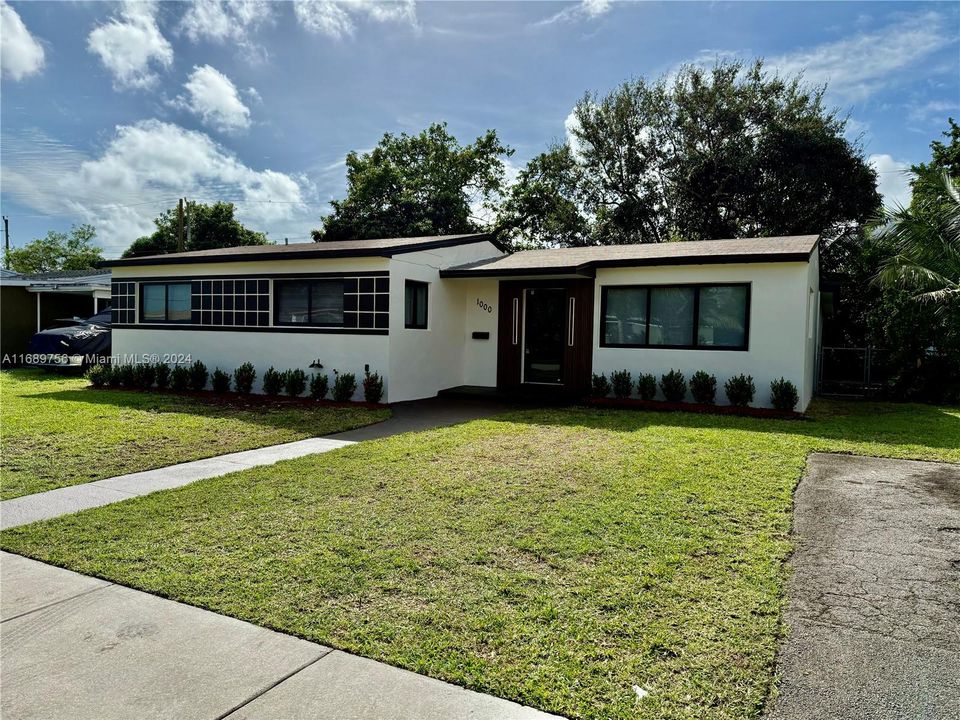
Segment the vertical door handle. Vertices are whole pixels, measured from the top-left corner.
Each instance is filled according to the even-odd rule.
[[[515,296],[512,300],[512,344],[517,346],[519,338],[519,298]]]
[[[573,348],[575,335],[575,297],[569,297],[569,309],[568,332],[568,346]]]

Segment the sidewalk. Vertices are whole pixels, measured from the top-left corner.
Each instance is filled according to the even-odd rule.
[[[7,553],[0,553],[0,647],[2,651],[3,685],[0,713],[4,718],[67,718],[83,720],[207,718],[211,720],[248,718],[424,720],[546,720],[554,716],[244,622]]]

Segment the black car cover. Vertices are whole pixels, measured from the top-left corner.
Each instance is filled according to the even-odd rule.
[[[29,355],[38,356],[59,355],[84,357],[84,364],[94,364],[98,362],[107,362],[111,351],[111,311],[107,309],[88,319],[71,326],[47,329],[36,334],[31,339],[28,350]],[[35,364],[47,364],[38,358]]]

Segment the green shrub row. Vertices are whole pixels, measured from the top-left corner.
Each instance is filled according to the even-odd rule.
[[[216,367],[211,374],[200,360],[190,365],[176,365],[172,367],[163,363],[126,365],[95,365],[88,370],[86,377],[93,387],[121,387],[129,389],[165,389],[202,391],[207,387],[208,379],[213,392],[223,394],[233,391],[242,395],[250,394],[257,374],[252,363],[244,363],[231,374]],[[277,396],[283,393],[291,397],[299,397],[309,390],[309,397],[319,400],[325,399],[331,388],[327,374],[317,373],[309,376],[300,368],[278,371],[271,367],[263,374],[263,392],[269,396]],[[334,371],[333,399],[341,403],[351,400],[357,388],[356,374]],[[379,374],[366,371],[362,384],[365,401],[376,404],[382,400],[384,391],[383,379]]]
[[[630,372],[626,369],[611,372],[609,381],[605,374],[593,374],[591,385],[593,397],[606,397],[612,393],[614,397],[622,399],[631,397],[635,388],[641,400],[654,400],[658,389],[668,402],[678,403],[685,401],[688,389],[695,402],[701,404],[712,404],[716,403],[717,381],[715,376],[704,371],[698,371],[692,375],[688,383],[683,373],[678,370],[671,370],[661,376],[659,383],[653,374],[641,372],[635,386]],[[741,374],[727,380],[723,387],[730,405],[748,407],[754,400],[756,391],[752,376]],[[792,382],[782,377],[770,383],[770,401],[774,408],[784,411],[792,411],[799,402],[799,396],[796,388]]]

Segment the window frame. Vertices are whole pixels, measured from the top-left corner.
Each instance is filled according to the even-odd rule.
[[[185,280],[154,282],[140,282],[137,295],[138,301],[137,315],[141,324],[171,324],[186,325],[192,323],[192,283],[190,279]],[[187,311],[188,315],[187,319],[170,319],[170,293],[168,287],[172,285],[184,285],[188,288],[190,301]],[[146,319],[145,314],[145,304],[144,300],[145,290],[149,286],[164,286],[164,319]]]
[[[631,348],[677,350],[730,351],[741,352],[749,350],[752,289],[752,282],[701,282],[697,283],[631,284],[622,284],[600,285],[599,348]],[[738,346],[726,345],[708,345],[699,343],[700,313],[700,293],[702,289],[717,287],[743,287],[746,291],[744,310],[744,333],[743,344]],[[693,308],[693,322],[692,345],[661,344],[650,344],[650,314],[652,289],[689,288],[694,289]],[[611,343],[606,341],[607,288],[646,290],[646,343]]]
[[[272,317],[274,326],[280,327],[323,328],[345,328],[344,317],[346,312],[344,298],[345,293],[344,284],[346,277],[338,276],[339,277],[312,278],[308,277],[302,278],[292,277],[274,278],[270,295],[273,310]],[[312,286],[317,283],[328,283],[337,282],[341,287],[341,319],[339,324],[328,324],[289,322],[280,320],[281,305],[279,301],[279,295],[284,283],[305,283],[307,287],[307,317],[312,316],[312,309],[313,295]]]
[[[429,282],[421,281],[410,279],[405,279],[404,290],[404,329],[429,330]],[[407,291],[418,288],[423,286],[424,290],[423,314],[424,320],[422,325],[417,323],[416,319],[418,315],[419,306],[417,303],[417,295],[415,291],[413,297],[412,314],[413,320],[409,322],[406,316],[407,304]]]

